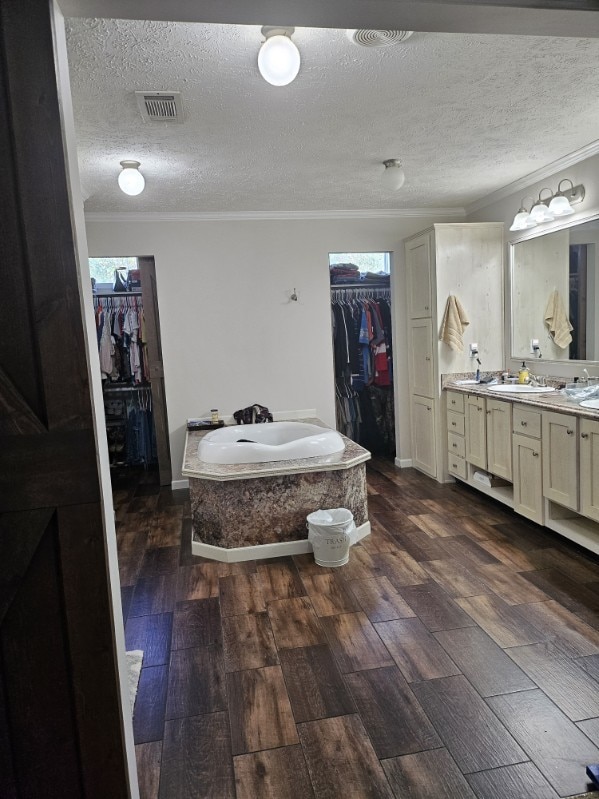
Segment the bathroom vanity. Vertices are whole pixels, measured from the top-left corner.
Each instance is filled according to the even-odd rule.
[[[599,554],[599,412],[587,409],[570,401],[560,393],[517,395],[498,394],[486,387],[445,385],[447,468],[449,474],[504,503],[523,516],[549,528]],[[474,476],[478,471],[495,476],[487,486]]]

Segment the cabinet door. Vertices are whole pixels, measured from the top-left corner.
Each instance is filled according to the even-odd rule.
[[[408,312],[411,318],[423,318],[432,316],[432,260],[433,256],[432,239],[432,233],[427,233],[407,243],[406,248],[407,287],[408,295]]]
[[[573,510],[578,510],[577,470],[578,460],[577,420],[576,416],[543,411],[542,418],[543,466],[543,493],[548,499]]]
[[[433,350],[432,325],[431,320],[421,320],[412,323],[410,339],[411,343],[410,352],[410,379],[411,393],[426,397],[433,397],[434,391]]]
[[[524,516],[540,524],[544,524],[542,479],[541,441],[518,434],[512,436],[513,462],[514,510]]]
[[[582,418],[580,422],[580,514],[599,522],[599,422]]]
[[[512,480],[512,448],[511,444],[512,424],[512,403],[487,398],[486,403],[487,464],[487,468],[492,474],[510,481]]]
[[[436,441],[434,400],[413,395],[412,402],[412,462],[414,467],[424,472],[432,477],[436,477]]]
[[[485,426],[485,398],[468,395],[466,402],[466,410],[465,414],[466,430],[466,460],[476,466],[486,469],[487,465],[486,439]]]

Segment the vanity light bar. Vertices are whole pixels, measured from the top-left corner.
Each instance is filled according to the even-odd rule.
[[[585,188],[583,184],[574,185],[570,179],[563,179],[558,185],[557,191],[553,194],[549,188],[542,188],[537,199],[526,197],[522,200],[521,206],[510,227],[510,231],[518,231],[534,227],[539,224],[552,221],[557,217],[565,216],[575,213],[571,206],[583,202],[585,195]],[[529,212],[524,204],[527,199],[532,199],[533,203]],[[562,183],[571,183],[569,188],[562,189]],[[543,192],[549,192],[549,197],[542,198]]]

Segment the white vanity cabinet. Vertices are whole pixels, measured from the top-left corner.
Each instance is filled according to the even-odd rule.
[[[579,423],[579,444],[580,484],[580,510],[581,514],[599,523],[599,421],[585,418],[580,418]]]
[[[413,396],[411,409],[413,429],[412,444],[412,465],[432,477],[436,477],[436,442],[435,401],[429,398],[417,396]]]
[[[436,439],[430,442],[431,418],[424,410],[430,405],[436,431],[444,430],[446,405],[441,396],[441,373],[472,372],[477,364],[468,356],[468,341],[480,342],[481,356],[485,370],[501,369],[503,362],[503,223],[449,223],[439,224],[405,241],[405,258],[408,323],[408,377],[411,409],[412,465],[442,482],[452,474],[465,475],[466,460],[449,462],[448,455],[457,455]],[[456,296],[462,304],[470,322],[464,331],[464,351],[456,352],[438,338],[447,302],[450,295]],[[425,468],[422,463],[430,457]]]
[[[433,231],[428,231],[415,238],[406,242],[406,272],[408,307],[410,319],[428,318],[432,317],[432,299],[434,260]]]
[[[512,478],[512,449],[511,445],[512,425],[512,403],[488,397],[486,401],[486,431],[487,453],[487,468],[490,473],[511,482]]]
[[[599,418],[589,418],[571,411],[567,405],[561,404],[562,413],[532,404],[495,399],[490,392],[483,395],[447,390],[446,397],[448,472],[511,507],[519,514],[558,533],[599,554]],[[502,480],[489,486],[476,480],[473,475],[479,468]]]
[[[513,425],[512,448],[513,476],[513,490],[514,510],[524,516],[540,524],[544,523],[543,478],[542,445],[541,436],[542,429],[541,420],[541,412],[528,407],[516,404],[513,408]]]
[[[578,499],[578,420],[576,416],[546,411],[542,412],[543,471],[543,496],[561,506],[577,511],[579,506]]]
[[[413,394],[430,398],[434,397],[434,378],[432,332],[432,323],[430,319],[420,319],[411,323],[411,340],[412,344],[409,351],[409,365],[410,383]]]
[[[447,452],[448,472],[453,475],[462,479],[467,479],[467,473],[465,431],[465,402],[464,395],[457,392],[447,391],[446,396],[447,418]]]
[[[466,429],[466,460],[470,463],[483,469],[487,468],[487,455],[485,414],[486,404],[485,398],[471,395],[468,395],[466,401],[465,419]]]

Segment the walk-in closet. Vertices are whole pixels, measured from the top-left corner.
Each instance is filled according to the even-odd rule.
[[[392,321],[389,253],[330,254],[330,280],[337,430],[376,454],[395,456],[395,413],[394,409]]]
[[[161,485],[170,484],[171,476],[159,328],[158,309],[156,300],[154,263],[152,258],[90,258],[94,310],[103,392],[107,441],[113,482],[130,469],[155,471]]]

